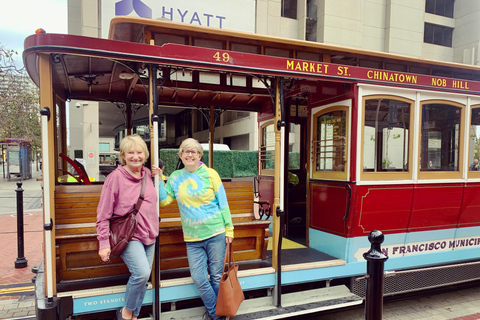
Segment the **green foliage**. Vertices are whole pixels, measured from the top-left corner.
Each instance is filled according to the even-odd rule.
[[[300,169],[300,153],[298,152],[289,152],[289,169]]]
[[[234,160],[233,163],[233,177],[252,177],[258,175],[258,151],[246,151],[232,150],[232,155]]]
[[[32,140],[32,150],[36,155],[39,151],[41,146],[41,135],[39,109],[39,90],[30,80],[24,69],[16,65],[15,57],[18,53],[0,46],[0,114],[3,114],[0,118],[0,141],[4,141],[7,138],[16,138],[28,140]]]
[[[214,151],[214,169],[219,173],[220,177],[226,179],[230,178],[256,176],[258,173],[258,151],[243,151],[233,150],[231,151]],[[165,173],[168,177],[175,169],[179,158],[178,155],[178,149],[173,149],[165,148],[160,150],[160,158],[164,163],[165,169]],[[205,152],[201,160],[203,162],[208,166],[208,152]]]
[[[393,162],[388,159],[383,159],[382,162],[382,168],[386,168],[390,167],[390,166],[392,163]]]
[[[159,156],[162,161],[163,161],[165,168],[164,174],[168,176],[176,169],[177,163],[179,159],[178,154],[178,149],[164,148],[159,150]]]
[[[265,162],[265,168],[263,169],[274,169],[275,167],[275,160],[274,162],[275,156],[275,151],[271,150],[273,151],[266,151],[264,155],[265,159],[264,164]]]
[[[217,171],[221,178],[233,178],[234,166],[232,154],[232,151],[214,151],[214,164],[213,168]],[[208,152],[204,152],[204,154],[200,161],[204,162],[208,166],[209,161]]]

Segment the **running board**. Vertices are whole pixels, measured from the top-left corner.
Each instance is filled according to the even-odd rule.
[[[346,286],[338,286],[311,290],[292,293],[282,295],[282,308],[277,308],[272,305],[273,301],[273,297],[264,297],[245,300],[241,305],[236,316],[230,320],[259,320],[282,319],[288,317],[304,315],[323,311],[355,306],[362,304],[363,299],[356,295],[350,292]],[[205,311],[205,307],[196,308],[181,310],[164,312],[160,315],[162,319],[177,320],[199,320]],[[143,318],[146,320],[151,318]]]

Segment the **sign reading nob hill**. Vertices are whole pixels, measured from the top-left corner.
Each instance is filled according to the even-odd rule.
[[[101,19],[102,23],[102,37],[107,39],[109,30],[110,20],[116,16],[132,16],[153,19],[163,19],[195,25],[199,25],[231,30],[250,32],[255,32],[255,0],[237,0],[233,1],[217,0],[204,0],[200,1],[184,0],[102,0],[102,15]]]

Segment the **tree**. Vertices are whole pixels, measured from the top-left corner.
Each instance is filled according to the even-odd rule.
[[[18,138],[32,141],[31,145],[34,156],[38,155],[41,145],[41,137],[39,107],[39,90],[30,80],[23,66],[19,66],[15,59],[19,55],[15,51],[7,49],[0,45],[0,141],[4,141],[8,138]]]

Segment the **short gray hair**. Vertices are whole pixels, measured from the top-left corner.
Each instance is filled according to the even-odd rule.
[[[180,158],[182,153],[185,150],[191,150],[193,149],[197,151],[200,155],[202,158],[204,149],[203,148],[199,142],[198,140],[191,138],[186,138],[182,143],[179,148],[179,150],[178,154]]]

